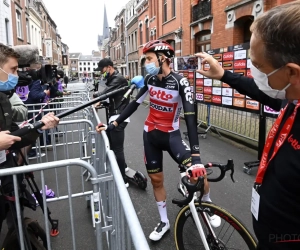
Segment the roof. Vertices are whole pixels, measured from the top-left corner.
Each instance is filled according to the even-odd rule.
[[[80,61],[92,61],[92,55],[80,55],[79,60]]]
[[[73,53],[69,52],[69,58],[72,59],[78,59],[80,57],[81,53]]]

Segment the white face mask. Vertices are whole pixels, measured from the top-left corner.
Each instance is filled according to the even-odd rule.
[[[263,73],[256,68],[255,66],[251,65],[251,69],[250,67],[252,77],[253,77],[256,84],[260,90],[269,96],[273,98],[282,99],[282,100],[286,99],[286,89],[291,85],[290,83],[285,87],[281,90],[272,89],[269,85],[268,82],[268,77],[272,75],[278,71],[280,69],[277,69],[268,74]]]

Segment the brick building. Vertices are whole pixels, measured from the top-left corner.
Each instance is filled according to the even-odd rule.
[[[79,67],[79,59],[81,55],[81,53],[71,53],[70,51],[69,55],[70,65],[70,75],[73,77],[78,77]]]
[[[125,30],[127,58],[128,71],[127,73],[130,77],[131,78],[138,74],[138,68],[139,68],[138,64],[139,58],[137,40],[138,24],[138,20],[137,15],[135,11],[135,5],[136,7],[138,1],[136,0],[131,0],[127,3],[126,8],[126,17]]]
[[[30,40],[29,17],[29,10],[28,1],[26,0],[11,0],[11,14],[12,20],[13,40],[13,44],[16,45],[23,45],[30,44]]]

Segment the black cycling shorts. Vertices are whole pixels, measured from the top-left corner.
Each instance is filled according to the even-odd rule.
[[[191,163],[191,154],[189,146],[185,143],[181,137],[180,131],[178,130],[169,133],[165,132],[156,129],[149,132],[144,131],[143,135],[144,145],[144,158],[148,174],[158,173],[163,171],[163,151],[167,151],[176,163],[186,165]]]

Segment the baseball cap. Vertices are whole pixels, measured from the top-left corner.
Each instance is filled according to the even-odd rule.
[[[108,66],[112,66],[113,68],[113,61],[112,63],[111,59],[107,58],[104,58],[100,60],[98,64],[98,68],[95,69],[95,71],[101,71],[102,73],[103,68]]]

